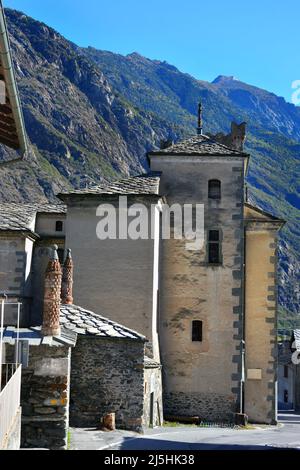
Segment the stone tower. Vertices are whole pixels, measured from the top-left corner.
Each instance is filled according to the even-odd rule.
[[[243,279],[244,275],[243,258],[243,238],[244,176],[248,160],[247,154],[220,144],[209,137],[199,133],[195,137],[165,149],[148,154],[152,171],[161,172],[160,194],[166,195],[168,205],[203,204],[205,216],[204,226],[205,240],[203,248],[197,251],[186,251],[186,240],[162,240],[160,284],[160,323],[161,353],[164,375],[164,415],[196,415],[203,419],[214,421],[232,421],[235,412],[240,412],[240,398],[242,391],[243,365]]]

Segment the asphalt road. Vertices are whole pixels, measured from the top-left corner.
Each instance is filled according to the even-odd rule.
[[[300,415],[288,413],[279,416],[280,424],[274,427],[268,426],[260,426],[253,429],[209,428],[189,427],[166,427],[149,430],[143,435],[122,431],[107,433],[92,429],[71,429],[71,449],[86,450],[207,450],[265,450],[279,448],[300,449]]]

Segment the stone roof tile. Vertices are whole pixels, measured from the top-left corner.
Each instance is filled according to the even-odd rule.
[[[27,231],[31,229],[31,225],[34,220],[35,215],[38,213],[55,213],[62,214],[66,213],[67,207],[60,203],[54,204],[28,204],[6,203],[0,203],[0,231]]]
[[[145,337],[135,331],[128,328],[102,316],[78,306],[72,305],[61,305],[60,310],[61,315],[60,317],[60,321],[64,328],[72,330],[79,334],[89,336],[102,336],[108,338],[127,339],[145,341]]]
[[[100,195],[111,195],[115,194],[132,195],[159,195],[160,173],[149,173],[121,179],[113,182],[100,185],[94,185],[86,189],[74,190],[67,192],[59,194],[59,197],[63,197],[65,195],[85,195],[89,194]]]
[[[220,143],[205,135],[196,135],[188,139],[177,143],[165,149],[149,152],[147,156],[156,155],[180,155],[203,156],[241,156],[245,157],[249,155],[248,154],[228,147]]]

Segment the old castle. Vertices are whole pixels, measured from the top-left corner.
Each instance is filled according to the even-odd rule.
[[[114,412],[118,426],[139,431],[144,426],[161,425],[164,417],[198,417],[205,421],[234,422],[236,416],[247,415],[252,422],[276,424],[277,380],[277,235],[284,222],[250,204],[245,197],[245,180],[250,156],[244,152],[245,126],[233,125],[230,135],[203,135],[200,108],[197,135],[186,140],[148,153],[150,173],[59,195],[57,204],[0,204],[0,285],[5,313],[3,337],[7,362],[22,362],[22,439],[25,446],[65,447],[69,420],[74,426],[96,426],[105,413]],[[101,240],[97,237],[97,209],[102,203],[128,212],[132,203],[155,208],[151,229],[154,237],[135,239],[120,238]],[[200,250],[187,251],[185,239],[162,239],[162,204],[180,206],[202,204],[204,208],[204,245]],[[119,208],[120,195],[127,197],[129,208]],[[12,118],[19,122],[17,111]]]

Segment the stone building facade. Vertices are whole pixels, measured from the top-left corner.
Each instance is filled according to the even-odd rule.
[[[114,340],[102,338],[90,338],[80,337],[77,345],[72,356],[72,371],[71,380],[72,384],[70,413],[71,417],[71,425],[75,427],[96,427],[100,425],[100,419],[104,414],[115,413],[117,429],[142,430],[143,420],[144,388],[144,341],[132,341],[116,339]]]
[[[196,415],[203,420],[232,422],[236,413],[246,412],[252,421],[271,423],[276,422],[277,352],[276,336],[277,306],[276,276],[277,264],[277,233],[283,222],[246,203],[244,196],[245,177],[250,156],[242,151],[245,135],[238,140],[238,146],[227,147],[216,138],[199,134],[188,140],[148,154],[151,173],[129,178],[113,183],[58,195],[67,206],[67,243],[77,255],[78,264],[75,276],[75,299],[77,303],[87,303],[92,310],[100,305],[104,312],[110,308],[109,317],[139,331],[149,339],[148,352],[153,359],[162,364],[164,408],[165,415],[186,416]],[[128,228],[131,222],[131,204],[143,204],[158,213],[153,219],[152,240],[123,238],[99,240],[97,233],[101,204],[116,207],[118,216],[127,209],[120,207],[120,196],[127,196],[128,210]],[[187,239],[162,239],[162,206],[177,204],[182,210],[186,204],[204,206],[204,245],[198,250],[188,251],[186,247]],[[258,318],[262,326],[260,335],[253,336]],[[77,231],[80,223],[84,225],[84,231]],[[233,131],[240,130],[240,126],[232,126]],[[253,263],[259,253],[259,262]],[[259,276],[261,283],[254,282]]]
[[[77,334],[77,342],[71,351],[70,400],[70,420],[75,425],[96,425],[105,413],[115,412],[118,427],[139,430],[144,426],[162,425],[163,417],[185,417],[196,416],[205,421],[233,422],[236,414],[246,413],[253,422],[276,423],[277,359],[277,234],[284,222],[253,206],[244,199],[244,182],[250,156],[241,150],[243,138],[236,149],[227,147],[214,138],[199,134],[193,138],[149,154],[150,173],[128,178],[116,182],[58,195],[65,205],[25,205],[16,232],[16,208],[2,205],[0,209],[6,214],[1,257],[22,257],[21,269],[15,261],[6,268],[17,269],[19,276],[12,279],[25,285],[28,290],[12,292],[24,305],[23,321],[30,327],[40,327],[44,320],[43,313],[45,302],[44,275],[49,258],[49,247],[56,243],[56,263],[61,263],[70,247],[75,261],[74,276],[60,274],[60,281],[72,282],[72,289],[67,289],[60,307],[58,327]],[[188,235],[180,239],[174,237],[173,217],[171,221],[171,238],[163,238],[165,206],[176,206],[182,214],[186,205],[204,207],[203,243],[195,250],[187,250]],[[134,239],[120,233],[122,216],[126,219],[125,231],[129,229],[139,210],[146,211],[147,231]],[[113,210],[118,236],[100,240],[98,234],[99,224],[106,212]],[[12,235],[22,244],[22,249],[9,243]],[[191,227],[197,223],[193,212]],[[30,243],[21,242],[25,237],[30,237]]]

